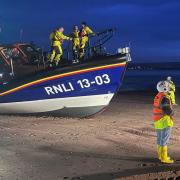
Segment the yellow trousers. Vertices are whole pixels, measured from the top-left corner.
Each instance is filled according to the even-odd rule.
[[[81,38],[81,41],[80,48],[85,48],[86,45],[88,41],[88,37],[86,36],[85,36]]]
[[[88,37],[87,36],[83,36],[85,37],[82,37],[80,45],[80,58],[83,58],[85,54],[85,51],[84,50],[86,45],[88,41]]]
[[[57,66],[59,62],[63,53],[61,45],[57,45],[59,46],[53,46],[50,58],[50,60],[52,63],[54,60]]]
[[[79,38],[74,38],[73,41],[72,45],[73,47],[73,51],[79,50],[80,48],[80,42]]]

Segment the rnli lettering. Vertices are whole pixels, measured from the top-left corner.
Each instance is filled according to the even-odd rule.
[[[54,95],[55,94],[67,92],[74,91],[74,88],[71,82],[67,83],[66,85],[64,84],[62,84],[54,85],[50,87],[44,87],[45,90],[48,95]]]
[[[77,91],[79,89],[85,89],[97,86],[100,86],[109,84],[111,81],[110,76],[107,74],[104,74],[93,77],[90,81],[90,79],[80,79],[76,81],[60,84],[50,86],[46,87],[44,87],[45,91],[48,95],[53,95],[61,93],[67,93],[75,90],[76,87]]]

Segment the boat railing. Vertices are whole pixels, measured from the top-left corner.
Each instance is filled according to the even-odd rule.
[[[88,35],[89,39],[87,46],[85,48],[85,55],[84,60],[89,59],[94,56],[101,55],[102,55],[106,54],[106,50],[104,46],[104,44],[110,40],[112,38],[116,31],[115,27],[114,29],[107,29],[96,33],[90,34]],[[64,54],[64,58],[70,61],[74,59],[72,47],[71,42],[69,42],[66,49],[63,50]]]

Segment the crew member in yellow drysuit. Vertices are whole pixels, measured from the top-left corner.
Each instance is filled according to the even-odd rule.
[[[173,82],[171,77],[169,76],[168,75],[167,80],[170,85],[170,89],[169,94],[173,105],[178,105],[176,104],[175,95],[175,89],[176,91],[175,84]]]
[[[63,55],[62,46],[64,40],[71,40],[73,39],[69,37],[64,35],[63,32],[64,32],[64,28],[62,27],[60,28],[58,28],[54,34],[54,36],[52,33],[51,38],[53,40],[52,42],[52,46],[53,48],[52,53],[50,59],[51,62],[55,62],[55,64],[57,67],[60,60],[62,55]]]
[[[82,27],[80,33],[80,39],[81,37],[80,44],[80,58],[82,59],[84,57],[85,53],[85,47],[88,42],[89,39],[88,36],[89,35],[91,34],[94,35],[93,31],[87,26],[86,22],[82,22]]]
[[[72,46],[74,59],[77,60],[79,57],[80,43],[80,39],[79,35],[80,33],[78,27],[79,26],[74,26],[73,31],[71,34],[72,40]]]

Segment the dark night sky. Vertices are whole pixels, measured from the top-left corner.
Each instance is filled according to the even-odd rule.
[[[39,45],[47,48],[49,41],[48,37],[51,30],[58,26],[65,26],[65,33],[69,33],[74,24],[79,24],[83,21],[86,21],[95,32],[110,27],[116,27],[118,30],[117,34],[107,46],[115,50],[119,47],[125,46],[131,41],[133,61],[180,61],[180,0],[102,0],[34,0],[18,0],[14,1],[10,0],[0,0],[1,4],[0,9],[0,43],[10,43],[19,41],[20,33],[20,29],[23,29],[23,41],[34,41]]]

